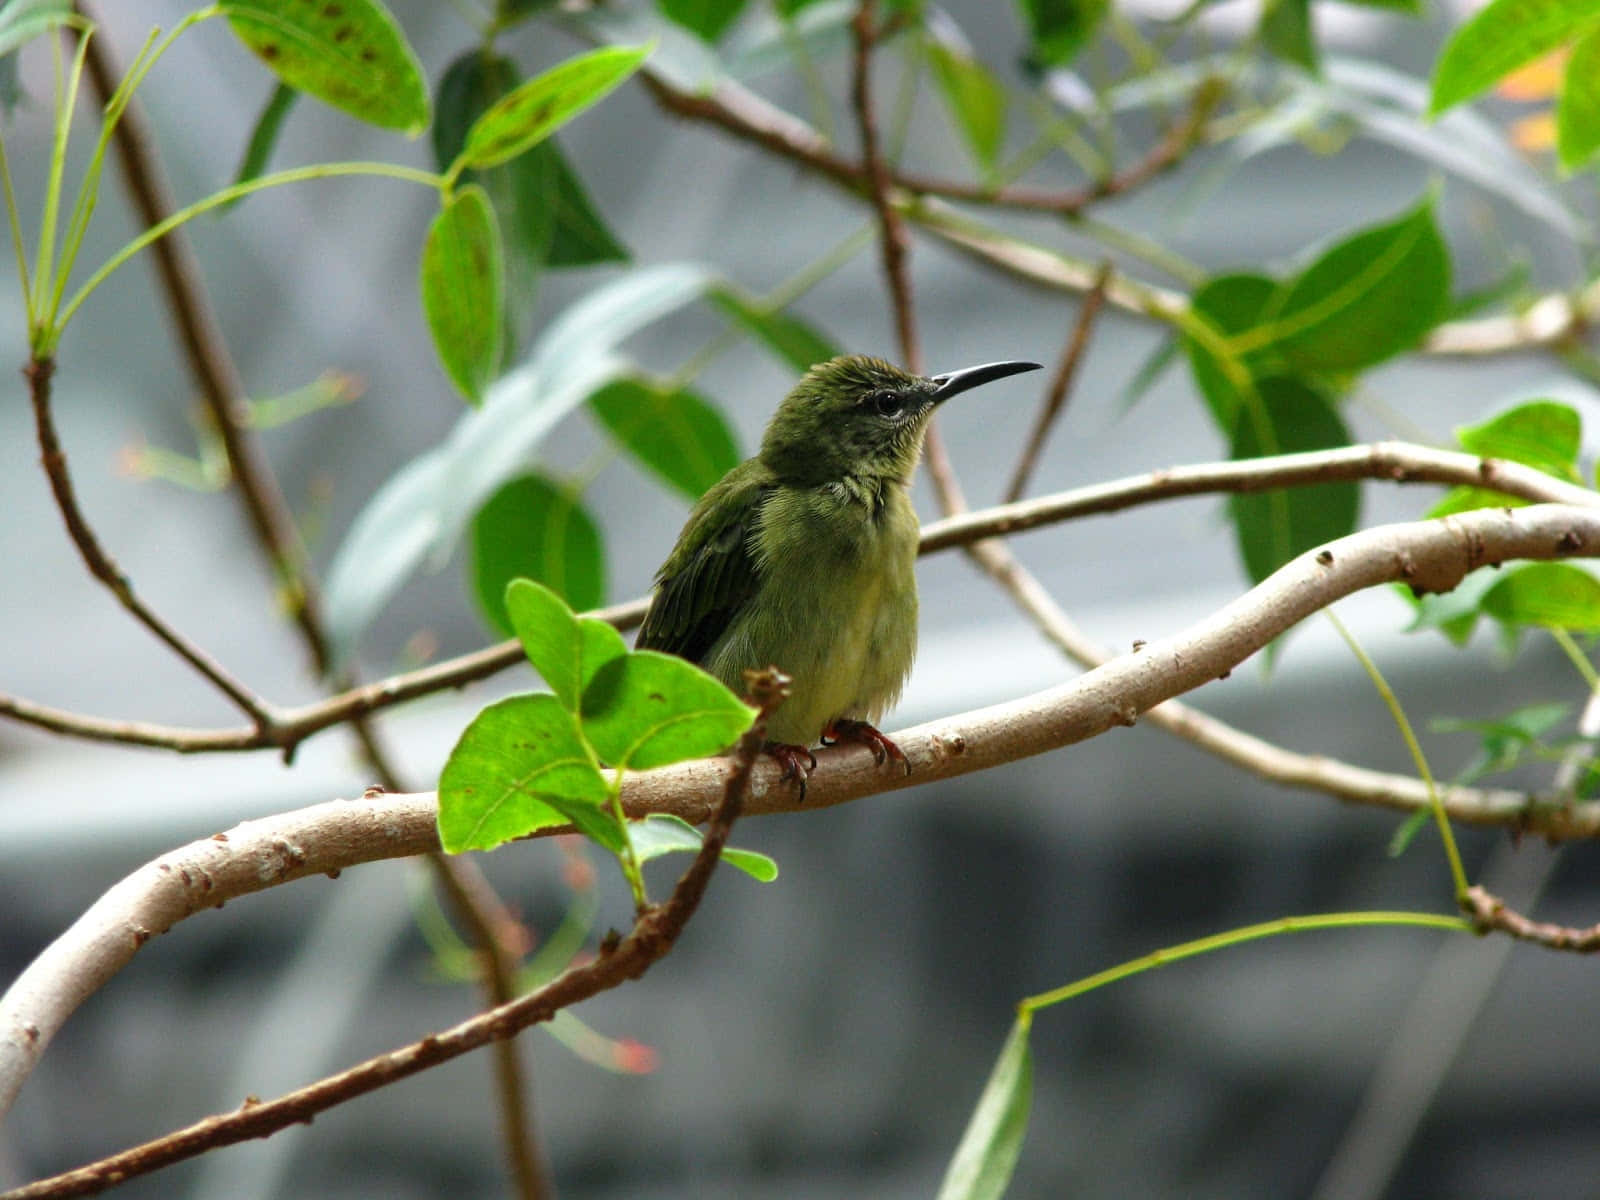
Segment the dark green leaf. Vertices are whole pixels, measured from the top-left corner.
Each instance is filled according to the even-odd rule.
[[[709,42],[716,42],[745,7],[746,0],[657,0],[660,10],[671,19]]]
[[[715,754],[728,748],[753,722],[755,713],[716,679],[681,658],[653,651],[636,651],[602,666],[582,694],[582,723],[587,738],[607,763],[620,768],[645,769]]]
[[[423,306],[435,347],[447,375],[468,400],[478,404],[497,371],[502,344],[504,283],[502,254],[498,229],[487,195],[480,185],[472,184],[458,191],[442,209],[430,227],[421,257],[420,282]]]
[[[591,618],[579,618],[556,592],[534,581],[518,578],[506,587],[504,602],[509,621],[530,662],[565,707],[577,713],[583,691],[600,667],[628,652],[620,634],[608,623]]]
[[[1001,1200],[1011,1178],[1026,1131],[1031,1105],[1032,1062],[1029,1043],[1030,1013],[1019,1012],[945,1174],[936,1200]]]
[[[572,714],[553,696],[543,693],[509,697],[482,710],[462,735],[445,766],[439,782],[439,826],[442,846],[450,853],[487,849],[543,828],[565,824],[574,819],[571,814],[584,809],[592,818],[608,797],[607,784],[591,757]]]
[[[681,818],[670,814],[650,814],[641,821],[628,823],[628,834],[636,855],[642,863],[672,852],[698,852],[703,842],[701,832]],[[727,864],[762,882],[772,882],[778,877],[778,867],[775,861],[764,854],[725,846],[720,857]]]
[[[1457,427],[1455,433],[1463,449],[1480,457],[1506,459],[1524,464],[1569,481],[1578,482],[1577,458],[1581,443],[1581,419],[1575,409],[1560,402],[1541,400],[1521,404],[1474,426]]]
[[[594,205],[581,179],[571,165],[555,140],[551,139],[540,145],[533,153],[544,158],[554,183],[550,204],[553,225],[547,262],[552,267],[581,266],[613,261],[627,261],[630,257],[629,250],[613,234]]]
[[[531,15],[556,7],[560,0],[499,0],[496,11],[496,23],[502,28],[506,28]]]
[[[797,372],[802,374],[816,364],[838,356],[840,351],[828,338],[801,319],[783,311],[767,311],[731,288],[714,289],[708,297],[748,333],[764,344]]]
[[[963,49],[951,46],[929,35],[926,45],[933,76],[973,157],[986,173],[995,169],[1005,135],[1007,103],[1007,93],[985,65]]]
[[[498,101],[471,126],[460,157],[467,167],[493,167],[521,154],[611,92],[635,72],[652,50],[650,46],[608,47],[577,56],[524,83]]]
[[[1485,614],[1508,624],[1587,631],[1600,630],[1600,581],[1588,572],[1569,563],[1525,563],[1505,571],[1483,597],[1480,607]]]
[[[1574,39],[1600,21],[1600,12],[1591,0],[1494,0],[1454,33],[1439,56],[1435,70],[1429,112],[1433,116],[1484,91],[1514,69]]]
[[[388,10],[376,0],[340,0],[336,3],[312,3],[305,0],[220,0],[220,7],[237,36],[287,85],[308,93],[369,123],[415,135],[428,126],[429,106],[427,88],[417,58]]]
[[[262,174],[269,162],[284,120],[290,112],[299,93],[280,81],[274,88],[254,127],[243,157],[232,182],[236,185],[254,180]],[[225,212],[235,207],[244,197],[240,195],[218,207],[217,212]]]
[[[1193,329],[1184,335],[1184,345],[1196,382],[1218,426],[1225,432],[1233,429],[1242,398],[1234,377],[1243,377],[1247,386],[1255,364],[1231,348],[1233,337],[1259,327],[1263,312],[1277,291],[1277,283],[1264,275],[1234,274],[1211,278],[1194,293],[1190,312],[1211,334],[1202,340]]]
[[[1412,347],[1443,318],[1450,301],[1450,267],[1448,253],[1436,227],[1431,200],[1425,202],[1396,221],[1365,230],[1333,246],[1295,278],[1286,281],[1263,315],[1269,326],[1260,335],[1301,370],[1317,372],[1359,371]]]
[[[1029,60],[1036,67],[1062,66],[1070,62],[1093,35],[1110,8],[1110,0],[1018,0],[1028,25],[1031,47]]]
[[[1297,64],[1314,74],[1320,73],[1318,50],[1314,41],[1309,0],[1268,0],[1264,5],[1259,27],[1259,35],[1264,45],[1278,57]]]
[[[590,408],[618,442],[657,475],[694,501],[739,463],[741,456],[725,420],[716,408],[689,390],[665,391],[634,376],[609,383],[589,398]]]
[[[1412,15],[1419,15],[1422,10],[1422,0],[1347,0],[1347,2],[1359,6],[1401,12]]]
[[[1570,172],[1586,166],[1600,150],[1600,26],[1591,26],[1589,33],[1574,46],[1566,68],[1557,117],[1557,147],[1562,167]]]
[[[471,566],[474,590],[484,615],[493,628],[507,635],[515,631],[505,607],[505,591],[513,579],[525,578],[543,583],[578,610],[597,607],[604,599],[604,557],[599,529],[571,493],[536,475],[525,475],[506,482],[483,506],[473,520]]]
[[[1353,481],[1230,496],[1229,505],[1242,557],[1252,582],[1260,582],[1291,558],[1354,531],[1359,508],[1359,488]],[[1242,405],[1232,438],[1231,458],[1237,459],[1347,446],[1350,434],[1326,398],[1297,379],[1270,376],[1257,384],[1258,403]]]

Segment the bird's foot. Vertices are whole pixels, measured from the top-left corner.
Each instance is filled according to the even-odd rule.
[[[810,771],[816,767],[816,758],[805,746],[768,741],[764,748],[782,767],[780,781],[796,781],[799,789],[799,802],[804,803],[806,797],[807,781]]]
[[[864,744],[871,749],[876,763],[880,766],[891,760],[902,765],[907,776],[911,773],[911,767],[906,756],[892,739],[867,722],[853,719],[835,719],[822,731],[822,741],[824,745],[848,741]]]

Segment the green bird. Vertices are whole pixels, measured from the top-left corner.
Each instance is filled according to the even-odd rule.
[[[782,402],[764,433],[759,453],[728,472],[698,501],[656,579],[653,597],[636,645],[674,654],[698,664],[736,692],[743,691],[743,671],[775,665],[792,678],[791,694],[770,720],[768,748],[804,790],[811,745],[842,739],[866,743],[881,766],[889,757],[905,765],[905,755],[873,725],[899,699],[916,651],[918,602],[914,568],[921,528],[907,491],[933,410],[948,398],[982,384],[1040,367],[1033,362],[996,362],[929,378],[913,375],[877,358],[850,355],[813,366]]]

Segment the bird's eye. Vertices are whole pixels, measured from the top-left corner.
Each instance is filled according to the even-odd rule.
[[[900,393],[890,390],[882,390],[873,393],[867,401],[879,417],[894,418],[900,416],[905,406],[905,399]]]

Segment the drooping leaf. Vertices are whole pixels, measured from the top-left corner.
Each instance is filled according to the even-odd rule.
[[[275,86],[253,129],[239,166],[232,181],[236,185],[254,180],[262,174],[269,162],[284,121],[292,109],[299,92],[280,81]],[[216,211],[220,213],[231,210],[246,197],[238,196],[219,206]]]
[[[650,814],[642,820],[628,823],[628,834],[637,857],[642,862],[675,852],[697,853],[704,841],[701,832],[681,818],[670,814]],[[762,854],[729,846],[723,849],[720,858],[729,865],[742,871],[761,882],[772,882],[778,877],[778,865],[771,857]]]
[[[1565,170],[1574,171],[1586,166],[1600,150],[1600,24],[1596,24],[1573,48],[1567,66],[1557,114],[1557,146],[1560,163]]]
[[[808,323],[788,312],[766,310],[734,288],[720,287],[708,294],[711,301],[748,333],[767,347],[779,358],[799,373],[807,371],[811,366],[837,356],[840,352],[834,343]]]
[[[510,635],[514,630],[504,602],[507,588],[514,579],[529,579],[544,584],[578,610],[596,607],[605,600],[604,555],[600,531],[574,495],[540,476],[529,474],[507,481],[489,500],[473,519],[471,566],[473,587],[485,619],[500,633]]]
[[[620,634],[611,625],[593,618],[580,618],[554,590],[528,579],[516,579],[506,588],[504,603],[513,628],[531,664],[565,707],[577,713],[583,691],[601,666],[628,653]]]
[[[1293,557],[1354,531],[1359,509],[1359,488],[1351,481],[1284,490],[1234,494],[1228,501],[1241,555],[1252,582],[1260,582]],[[1231,458],[1240,459],[1349,445],[1349,433],[1328,400],[1298,379],[1271,376],[1257,383],[1258,402],[1241,406],[1232,439]]]
[[[1408,588],[1397,587],[1397,591],[1414,607],[1415,615],[1406,632],[1437,629],[1455,645],[1463,646],[1469,641],[1481,611],[1482,597],[1501,577],[1498,569],[1486,567],[1469,573],[1449,593],[1431,593],[1415,597]]]
[[[739,15],[748,0],[656,0],[661,11],[678,24],[690,30],[708,42],[716,42]]]
[[[1037,67],[1063,66],[1071,61],[1094,34],[1110,8],[1110,0],[1018,0],[1027,24],[1030,36],[1030,62]]]
[[[1320,60],[1312,29],[1310,0],[1267,0],[1263,5],[1259,28],[1259,35],[1264,45],[1278,57],[1297,64],[1313,74],[1320,72]]]
[[[1126,414],[1148,393],[1177,359],[1181,343],[1175,335],[1161,338],[1123,388],[1117,406],[1120,414]]]
[[[582,699],[583,732],[606,763],[621,768],[646,769],[715,754],[728,748],[753,722],[755,713],[715,678],[681,658],[653,651],[636,651],[605,664],[586,687]]]
[[[1529,751],[1539,747],[1544,736],[1565,720],[1572,706],[1561,702],[1542,702],[1517,709],[1498,719],[1486,720],[1449,718],[1432,721],[1432,729],[1441,732],[1470,732],[1479,735],[1478,755],[1454,778],[1457,784],[1470,784],[1490,774],[1507,771],[1516,767]]]
[[[1590,0],[1494,0],[1453,33],[1436,62],[1429,113],[1435,115],[1484,91],[1514,69],[1574,39],[1600,23],[1600,12]]]
[[[1010,1031],[940,1185],[938,1200],[1002,1200],[1017,1162],[1027,1127],[1031,1104],[1032,1062],[1029,1041],[1031,1014],[1021,1011]]]
[[[606,47],[575,57],[516,87],[474,122],[460,156],[467,166],[480,168],[494,166],[514,158],[599,101],[631,76],[651,52],[651,46]]]
[[[1503,572],[1498,580],[1483,596],[1480,607],[1485,614],[1510,625],[1529,625],[1570,630],[1591,631],[1600,630],[1600,580],[1581,568],[1568,563],[1541,562],[1522,564]]]
[[[509,697],[484,708],[463,733],[448,760],[439,782],[439,826],[442,846],[450,853],[488,849],[540,829],[583,819],[585,828],[610,822],[600,810],[608,795],[606,782],[591,757],[572,714],[552,695],[542,693]]]
[[[420,285],[424,311],[437,353],[448,377],[469,401],[477,404],[497,371],[503,336],[504,267],[498,227],[484,188],[474,183],[457,192],[433,220],[423,247],[420,268]]]
[[[1571,482],[1578,482],[1577,458],[1581,444],[1581,419],[1574,407],[1554,401],[1541,400],[1524,403],[1495,415],[1478,425],[1458,427],[1455,432],[1462,449],[1481,457],[1506,459],[1524,464]]]
[[[306,0],[220,0],[220,7],[236,35],[285,83],[369,123],[416,136],[429,122],[428,91],[418,60],[392,16],[378,0],[340,0],[336,3],[311,3]]]
[[[1184,346],[1197,384],[1219,428],[1231,432],[1242,400],[1240,379],[1247,389],[1256,364],[1232,348],[1233,339],[1259,327],[1266,308],[1278,289],[1277,282],[1263,275],[1232,274],[1215,277],[1196,290],[1191,302],[1191,316],[1208,335],[1202,338],[1200,329],[1190,328],[1184,336]]]
[[[72,0],[11,0],[0,8],[0,56],[9,55],[29,41],[69,22],[72,15]]]
[[[964,49],[930,35],[925,42],[933,76],[967,146],[981,169],[991,173],[996,167],[1006,131],[1007,96],[1003,87],[985,65]]]
[[[1450,301],[1449,255],[1436,227],[1431,199],[1395,221],[1362,231],[1328,249],[1295,278],[1286,281],[1263,314],[1270,325],[1272,347],[1300,369],[1317,372],[1359,371],[1412,347],[1443,318]]]
[[[726,421],[715,407],[688,389],[665,390],[635,376],[610,382],[589,398],[590,407],[614,438],[644,465],[694,501],[740,461],[739,451]]]

